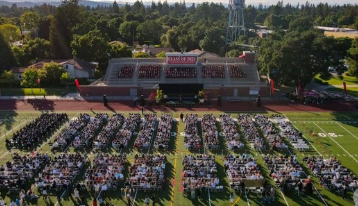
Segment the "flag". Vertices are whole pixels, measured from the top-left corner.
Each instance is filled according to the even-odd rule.
[[[274,94],[274,80],[272,79],[270,80],[271,84],[271,94]]]
[[[75,84],[79,91],[81,91],[78,79],[73,80],[75,81]]]
[[[346,82],[343,82],[344,93],[347,95]]]
[[[39,77],[37,80],[38,84],[40,84],[41,80]]]

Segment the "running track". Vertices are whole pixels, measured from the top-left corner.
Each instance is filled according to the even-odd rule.
[[[166,107],[162,106],[146,106],[144,111],[161,111],[165,112],[190,111],[192,112],[197,111],[269,111],[277,112],[294,111],[320,112],[349,111],[357,111],[356,106],[358,102],[350,102],[336,101],[326,102],[320,105],[313,104],[305,105],[298,103],[293,103],[287,100],[267,100],[262,102],[262,107],[257,107],[250,101],[228,102],[223,102],[222,106],[218,107],[215,102],[211,105],[200,106],[191,108]],[[102,102],[97,102],[82,100],[78,101],[74,100],[59,100],[37,99],[31,99],[27,100],[0,100],[0,111],[12,111],[21,110],[25,111],[40,110],[53,111],[76,110],[125,111],[133,111],[137,110],[140,111],[140,107],[136,106],[135,107],[131,101],[110,102],[108,107],[105,107]]]

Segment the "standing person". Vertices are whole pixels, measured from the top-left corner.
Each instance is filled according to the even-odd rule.
[[[154,193],[153,192],[152,199],[152,206],[155,206],[156,201],[156,197]]]
[[[127,196],[128,206],[132,205],[131,204],[131,196],[129,191],[127,194]]]
[[[258,108],[259,107],[261,106],[261,99],[259,94],[256,100],[256,104]]]
[[[179,103],[182,104],[183,102],[182,96],[180,95],[179,99]]]
[[[233,204],[234,202],[234,193],[232,191],[230,194],[230,203]]]
[[[56,193],[57,199],[58,202],[61,203],[61,199],[62,193],[60,189],[57,189]]]
[[[103,183],[102,188],[101,186],[101,191],[102,195],[100,196],[103,196],[105,199],[106,193],[108,188],[106,183]]]
[[[342,191],[343,199],[346,199],[347,193],[348,188],[346,184],[344,184],[346,183],[342,184]]]
[[[48,195],[47,191],[47,187],[44,187],[42,192],[43,198],[43,200],[47,200],[47,195]]]
[[[146,196],[145,199],[145,204],[148,206],[149,206],[150,200],[148,196]]]
[[[275,191],[274,187],[271,187],[270,190],[270,200],[273,201],[274,201],[275,197]]]
[[[217,101],[217,105],[220,107],[222,103],[221,95],[219,95]]]
[[[92,206],[97,206],[97,200],[98,199],[94,198],[92,204]]]
[[[74,196],[76,201],[80,200],[79,190],[76,188],[74,190]]]
[[[183,122],[183,120],[184,116],[182,112],[180,115],[180,121]]]
[[[108,105],[108,100],[105,94],[103,96],[103,102],[105,107],[109,106]]]

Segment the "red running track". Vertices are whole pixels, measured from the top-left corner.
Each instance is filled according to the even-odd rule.
[[[256,111],[262,111],[260,112],[269,111],[275,112],[296,111],[319,112],[350,111],[357,111],[356,106],[358,102],[353,102],[333,101],[318,105],[314,104],[304,105],[300,103],[293,103],[287,100],[267,100],[262,102],[262,107],[257,107],[250,101],[228,102],[223,102],[221,107],[216,106],[216,104],[194,107],[186,107],[181,108],[177,107],[151,106],[147,105],[144,111],[160,111],[164,112],[189,111],[222,111],[226,112],[231,111],[235,112]],[[136,106],[135,107],[131,101],[110,102],[108,107],[105,107],[102,102],[92,102],[84,100],[77,101],[73,100],[59,100],[37,99],[31,99],[27,100],[0,100],[0,110],[5,111],[14,111],[18,110],[31,111],[36,110],[43,111],[41,110],[52,111],[77,110],[89,110],[112,111],[133,111],[137,110],[140,111],[140,107]]]

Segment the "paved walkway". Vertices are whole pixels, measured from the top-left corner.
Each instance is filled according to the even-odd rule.
[[[145,107],[145,111],[158,112],[176,112],[180,111],[189,112],[202,111],[243,112],[251,111],[256,112],[263,112],[270,111],[274,112],[295,111],[315,112],[356,111],[356,106],[358,102],[336,101],[324,102],[326,103],[320,105],[314,104],[302,105],[304,104],[291,102],[287,100],[262,100],[262,107],[256,107],[253,101],[246,101],[230,102],[226,101],[222,103],[222,106],[217,106],[214,100],[212,105],[199,106],[195,107],[178,107],[152,106],[148,105]],[[18,110],[31,111],[35,110],[42,111],[66,111],[71,110],[84,111],[88,111],[92,110],[97,111],[136,111],[140,112],[141,108],[137,106],[134,106],[132,101],[110,101],[109,106],[105,107],[101,101],[89,101],[81,99],[77,100],[60,100],[47,98],[45,99],[26,99],[18,100],[16,99],[0,100],[0,110],[5,111],[14,111]]]

